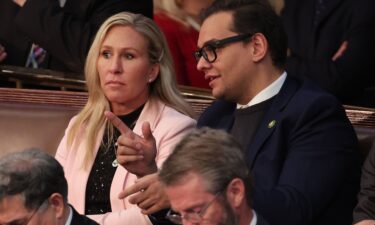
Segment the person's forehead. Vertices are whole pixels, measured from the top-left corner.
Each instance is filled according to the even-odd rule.
[[[189,209],[198,205],[205,202],[205,198],[209,198],[212,194],[206,191],[206,184],[200,176],[194,174],[187,177],[181,182],[177,184],[166,187],[166,192],[170,199],[173,209],[180,211],[183,211]]]
[[[208,17],[203,21],[199,34],[198,43],[198,47],[202,47],[205,43],[210,41],[213,40],[217,40],[225,38],[232,35],[236,33],[231,30],[233,22],[233,14],[230,12],[219,12],[214,14],[213,14]]]
[[[142,48],[148,45],[146,38],[131,26],[119,25],[115,25],[109,29],[101,44],[103,46],[108,45],[112,46],[113,45],[116,47],[123,48],[127,48],[131,47],[136,48]]]
[[[8,221],[13,221],[13,220],[22,218],[26,213],[27,215],[28,211],[25,207],[24,205],[24,201],[21,195],[13,195],[15,196],[10,196],[3,198],[0,202],[0,222],[2,223]]]

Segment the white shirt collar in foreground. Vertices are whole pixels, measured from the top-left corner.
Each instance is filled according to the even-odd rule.
[[[277,94],[278,94],[281,88],[284,83],[287,76],[287,72],[283,72],[281,76],[264,89],[260,92],[253,98],[250,101],[250,102],[245,105],[237,104],[237,109],[242,108],[246,108],[251,106],[265,101],[271,98]]]
[[[252,209],[253,214],[252,221],[251,219],[250,225],[256,225],[257,223],[257,216],[255,211],[253,210]]]
[[[64,6],[66,2],[66,0],[59,0],[60,6],[60,7],[64,7]]]
[[[67,220],[65,224],[66,225],[70,225],[72,220],[73,214],[72,210],[70,206],[68,206],[69,210],[69,215]]]

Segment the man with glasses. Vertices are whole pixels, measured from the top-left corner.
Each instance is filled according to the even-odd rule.
[[[165,190],[170,200],[173,211],[171,209],[167,214],[167,218],[176,224],[245,225],[264,225],[269,224],[258,215],[251,209],[252,203],[251,197],[252,189],[251,176],[244,159],[243,152],[239,144],[230,135],[223,131],[207,128],[203,128],[194,131],[186,136],[175,148],[173,152],[163,165],[159,175],[161,181],[165,186]]]
[[[247,166],[251,169],[254,183],[254,201],[253,208],[272,225],[339,224],[352,224],[352,211],[356,203],[356,195],[359,189],[360,171],[357,148],[358,144],[355,133],[341,105],[336,98],[325,92],[309,81],[302,83],[287,75],[284,69],[286,60],[287,40],[281,20],[264,0],[216,0],[203,14],[203,21],[198,40],[198,49],[195,54],[198,69],[204,72],[216,101],[202,114],[198,122],[198,126],[207,126],[218,129],[223,129],[232,134],[243,147]],[[130,201],[149,211],[162,206],[163,197],[152,204],[142,192],[130,197]],[[149,180],[141,179],[131,188],[123,192],[124,196],[145,188],[156,187],[158,182],[150,184]]]
[[[0,159],[0,225],[39,225],[43,224],[52,225],[97,225],[99,224],[84,216],[78,214],[71,206],[67,204],[67,183],[62,166],[51,156],[39,150],[27,150],[22,152],[12,153]]]
[[[332,96],[308,81],[302,83],[287,75],[284,70],[287,50],[287,39],[280,19],[268,5],[259,1],[233,0],[215,1],[212,6],[205,11],[198,41],[198,49],[195,54],[197,61],[197,68],[205,73],[205,77],[209,82],[214,97],[219,99],[202,114],[197,125],[227,130],[244,147],[247,166],[252,170],[254,185],[254,209],[272,224],[352,224],[352,211],[356,201],[360,174],[357,151],[357,141],[355,133],[340,103]]]

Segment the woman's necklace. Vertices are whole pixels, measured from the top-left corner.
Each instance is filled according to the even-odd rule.
[[[114,145],[115,157],[115,158],[112,163],[112,167],[118,167],[119,164],[117,158],[117,146],[118,148],[117,140]]]
[[[118,145],[117,141],[113,144],[114,148],[115,158],[112,162],[112,167],[118,167],[119,164],[117,158],[117,149]],[[129,127],[132,131],[133,129],[134,128],[137,121],[137,118],[136,120],[132,122],[132,123]]]

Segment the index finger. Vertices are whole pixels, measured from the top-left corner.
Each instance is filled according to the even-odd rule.
[[[119,130],[121,134],[125,134],[131,131],[129,127],[121,121],[121,119],[116,116],[116,115],[109,111],[105,111],[104,114],[107,119]]]
[[[140,192],[145,188],[142,188],[142,184],[140,183],[134,183],[134,184],[127,188],[121,192],[120,193],[118,196],[119,199],[122,199],[127,197],[135,193]]]

